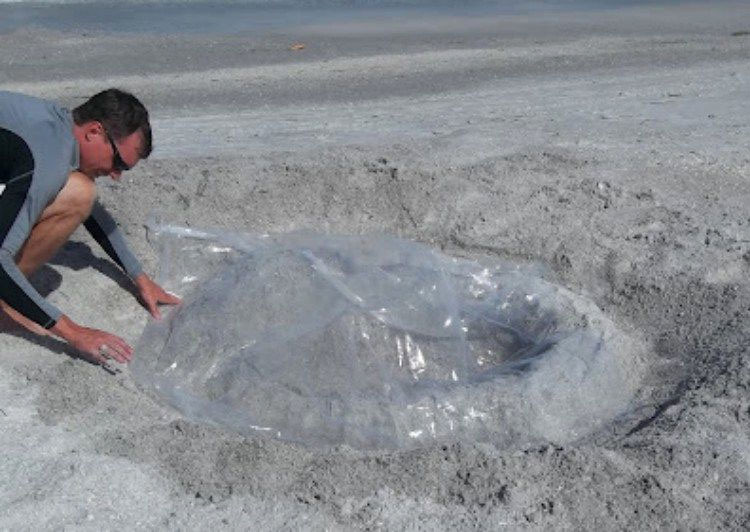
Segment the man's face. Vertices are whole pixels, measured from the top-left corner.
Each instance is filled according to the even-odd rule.
[[[122,139],[116,140],[108,134],[101,124],[96,121],[86,125],[84,135],[80,145],[80,158],[79,169],[85,174],[92,178],[108,175],[113,179],[118,180],[125,168],[132,168],[140,160],[139,151],[141,143],[141,133],[137,131]]]

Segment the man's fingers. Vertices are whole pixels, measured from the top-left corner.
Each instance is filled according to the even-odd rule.
[[[117,362],[121,363],[125,363],[129,361],[130,357],[126,350],[124,350],[121,346],[113,345],[108,351]]]
[[[119,363],[125,363],[126,361],[125,357],[120,348],[109,344],[102,344],[98,350],[98,356],[102,358],[106,361],[112,359]]]
[[[114,356],[112,358],[116,361],[120,363],[126,363],[129,361],[129,357],[125,353],[125,352],[118,348],[112,348],[111,352]]]
[[[71,344],[83,354],[90,361],[101,365],[105,365],[112,361],[125,364],[131,360],[133,353],[133,349],[121,338],[115,335],[100,330],[76,326],[76,335],[68,340]]]
[[[115,351],[115,352],[121,356],[123,362],[129,361],[132,357],[132,349],[125,341],[118,337],[113,336],[109,343]]]
[[[155,318],[159,318],[158,314],[157,299],[152,293],[148,292],[143,292],[141,295],[141,300],[143,304],[146,308],[149,313]]]
[[[133,353],[133,348],[123,340],[118,338],[118,340],[120,343],[122,347],[123,351],[127,356],[128,358],[132,357]]]
[[[98,355],[103,357],[106,359],[112,359],[120,363],[128,363],[132,357],[132,348],[122,339],[113,335],[107,335],[106,339],[101,344],[98,349]]]
[[[160,299],[161,302],[167,304],[176,304],[174,305],[181,303],[181,299],[177,296],[168,292],[165,291]]]
[[[154,318],[157,319],[161,319],[161,313],[156,302],[149,301],[147,303],[149,311]]]
[[[150,314],[156,319],[161,319],[162,315],[158,304],[178,305],[182,300],[177,296],[168,292],[152,281],[144,274],[135,279],[140,291],[140,299]]]

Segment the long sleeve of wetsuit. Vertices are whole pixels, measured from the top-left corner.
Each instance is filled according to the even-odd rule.
[[[62,312],[43,298],[22,273],[15,260],[46,207],[51,204],[65,184],[70,172],[79,167],[79,147],[73,133],[74,122],[70,111],[51,102],[25,95],[0,90],[0,281],[0,299],[19,313],[46,328],[52,328],[62,316]]]
[[[98,200],[94,205],[90,216],[83,224],[89,232],[109,256],[113,260],[124,270],[131,279],[135,279],[138,275],[142,273],[143,269],[140,263],[129,249],[126,242],[115,221]]]
[[[3,192],[0,196],[0,298],[18,312],[45,328],[51,328],[62,315],[61,311],[45,300],[31,284],[19,269],[14,259],[30,231],[34,216],[30,212],[35,199],[29,194],[33,176],[30,172],[20,176],[5,184]]]

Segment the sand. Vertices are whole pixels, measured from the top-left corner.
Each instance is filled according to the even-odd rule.
[[[311,449],[270,439],[243,437],[217,428],[192,423],[138,390],[127,369],[114,376],[77,358],[59,341],[32,337],[3,320],[0,341],[0,528],[144,529],[364,529],[538,528],[543,529],[738,529],[750,527],[750,282],[749,155],[750,6],[723,4],[644,7],[549,15],[378,21],[229,35],[163,35],[26,29],[0,35],[0,86],[51,98],[71,107],[96,90],[114,85],[136,92],[152,111],[156,150],[119,184],[101,180],[99,190],[149,272],[159,267],[144,225],[151,218],[194,227],[223,227],[258,232],[304,229],[342,233],[389,233],[424,242],[455,255],[533,261],[546,265],[555,281],[592,299],[619,327],[646,344],[648,369],[631,410],[581,441],[517,449],[454,441],[408,452]],[[35,284],[78,323],[111,330],[135,344],[147,318],[119,271],[83,231],[35,279]]]

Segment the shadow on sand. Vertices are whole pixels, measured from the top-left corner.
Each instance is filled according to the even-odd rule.
[[[88,244],[72,241],[65,244],[53,258],[31,277],[30,282],[42,297],[47,297],[62,285],[62,275],[53,266],[62,266],[77,271],[84,270],[90,268],[109,278],[137,298],[137,292],[131,280],[110,260],[95,256]],[[21,326],[0,310],[0,334],[9,334],[26,340],[54,352],[85,360],[78,351],[65,342],[52,336],[43,336],[32,333]]]

